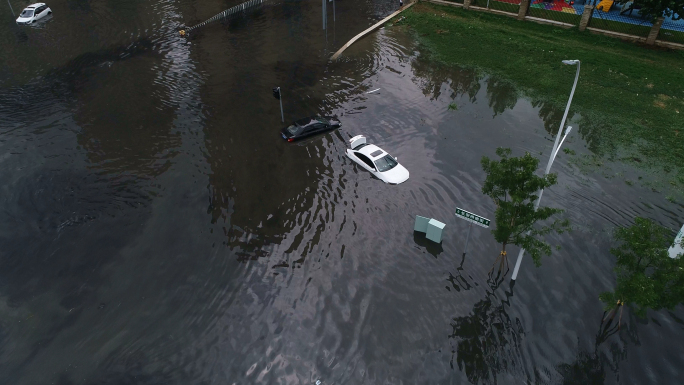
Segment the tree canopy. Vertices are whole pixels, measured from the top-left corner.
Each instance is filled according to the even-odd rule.
[[[499,148],[495,151],[501,160],[492,160],[485,156],[481,160],[482,166],[487,175],[481,191],[493,199],[497,207],[495,214],[496,227],[492,232],[497,242],[502,243],[502,255],[505,255],[506,244],[513,244],[526,249],[532,257],[536,266],[540,265],[542,255],[549,255],[552,247],[540,237],[554,231],[561,233],[568,228],[568,220],[554,220],[551,224],[544,226],[534,226],[537,222],[546,220],[555,215],[564,211],[560,209],[547,207],[534,208],[540,190],[557,184],[557,178],[555,174],[549,174],[540,177],[536,175],[539,160],[527,152],[523,157],[510,157],[511,150],[506,148]]]
[[[636,0],[633,5],[641,7],[639,11],[642,15],[649,17],[653,21],[657,18],[662,16],[665,17],[672,17],[673,20],[678,20],[684,17],[684,0]],[[624,4],[634,0],[618,0],[617,3]]]
[[[619,246],[611,249],[611,253],[617,257],[615,270],[617,277],[614,291],[602,293],[599,298],[606,303],[607,309],[613,309],[622,304],[628,305],[640,316],[645,316],[647,309],[658,310],[664,308],[672,310],[676,305],[684,302],[684,257],[681,253],[675,258],[669,258],[668,249],[672,242],[672,232],[648,219],[637,217],[634,224],[629,227],[620,227],[615,230],[615,239],[620,242]]]

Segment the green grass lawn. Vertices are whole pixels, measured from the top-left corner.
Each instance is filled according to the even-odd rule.
[[[519,92],[535,102],[553,106],[560,111],[564,109],[577,67],[561,65],[562,59],[580,59],[582,63],[580,78],[571,111],[581,114],[580,131],[593,153],[603,157],[630,162],[650,171],[660,180],[678,187],[684,186],[684,52],[647,47],[587,32],[521,21],[509,17],[420,2],[403,14],[407,17],[400,24],[413,31],[432,60],[452,65],[474,69],[512,82]]]

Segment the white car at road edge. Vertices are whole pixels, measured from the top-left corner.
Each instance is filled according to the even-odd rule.
[[[409,179],[409,171],[404,167],[398,163],[397,158],[392,157],[385,151],[375,145],[367,143],[366,138],[362,135],[357,135],[350,139],[350,148],[346,150],[347,156],[362,167],[370,172],[379,179],[389,184],[399,184]]]
[[[47,16],[52,13],[51,9],[44,3],[36,3],[28,6],[24,9],[16,20],[17,24],[31,24]]]

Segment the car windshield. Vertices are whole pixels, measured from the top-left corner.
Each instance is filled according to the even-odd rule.
[[[24,9],[20,15],[20,17],[25,18],[33,16],[33,12],[35,12],[31,9]]]
[[[375,160],[376,167],[379,172],[384,172],[389,170],[393,168],[398,165],[397,161],[388,154],[388,155],[385,156],[379,159]]]
[[[292,135],[296,135],[297,133],[300,129],[301,128],[295,125],[289,125],[291,126],[287,127],[287,131],[291,133]]]
[[[328,125],[331,124],[327,120],[321,117],[315,117],[315,121],[316,120],[321,123]]]

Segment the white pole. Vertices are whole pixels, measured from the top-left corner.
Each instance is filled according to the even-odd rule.
[[[13,17],[17,17],[16,16],[11,5],[10,1],[8,0],[8,4],[10,8],[13,15]]]
[[[284,124],[284,117],[282,101],[282,92],[280,87],[278,87],[280,98],[279,97],[281,112],[281,119]]]
[[[669,256],[671,258],[675,258],[679,255],[683,253],[684,253],[684,245],[682,242],[684,235],[684,224],[676,236],[672,245],[668,250]]]
[[[577,84],[580,71],[580,60],[572,60],[564,61],[562,63],[570,65],[577,64],[577,69],[575,79],[565,111],[554,144],[544,175],[548,174],[560,147],[562,141],[559,142],[560,137],[564,129],[565,123]],[[519,253],[514,269],[511,280],[516,280],[525,250],[523,247]],[[538,198],[535,203],[534,209],[536,211],[539,206],[544,189],[540,190]],[[563,138],[563,142],[571,130],[571,126]]]
[[[579,59],[574,61],[562,61],[566,64],[577,64],[577,69],[575,79],[565,111],[555,140],[553,149],[551,154],[553,155],[556,151],[556,147],[558,146],[559,140],[563,131],[564,131],[565,123],[577,84],[580,71],[580,63]],[[549,171],[553,162],[554,157],[550,157],[545,173],[545,176]]]
[[[568,127],[565,134],[558,145],[555,152],[553,154],[553,159],[555,162],[555,159],[559,151],[562,144],[572,130],[572,126],[568,126]],[[548,175],[548,170],[547,173]]]

